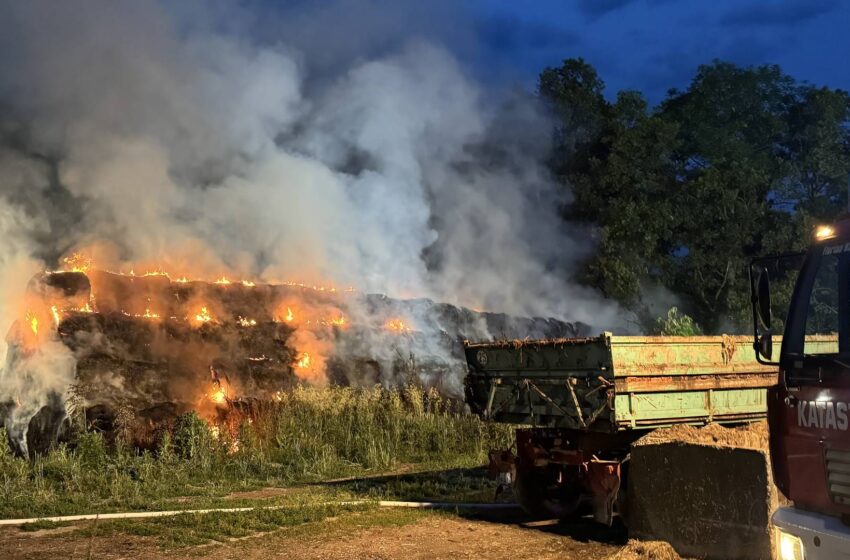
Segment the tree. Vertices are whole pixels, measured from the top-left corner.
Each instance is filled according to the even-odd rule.
[[[557,149],[552,163],[556,174],[563,176],[586,170],[589,162],[599,144],[599,139],[609,119],[609,106],[603,96],[604,84],[593,67],[580,58],[565,60],[560,68],[547,68],[541,73],[538,83],[538,96],[546,102],[555,117],[554,133]]]
[[[700,67],[686,91],[673,91],[651,112],[639,92],[621,92],[613,104],[604,98],[604,85],[591,66],[580,59],[565,61],[560,69],[547,69],[541,76],[539,93],[552,108],[556,119],[555,170],[575,196],[565,217],[597,225],[598,249],[584,269],[584,280],[639,314],[649,331],[654,325],[644,298],[648,287],[661,286],[679,296],[688,313],[709,331],[746,330],[749,322],[749,291],[745,266],[753,255],[797,249],[807,245],[813,221],[833,218],[844,206],[850,162],[850,106],[846,92],[800,85],[774,65],[743,68],[721,61]]]
[[[820,220],[832,218],[837,207],[846,207],[848,178],[850,174],[850,160],[848,156],[848,133],[847,124],[850,120],[850,101],[846,92],[809,87],[803,90],[800,102],[790,109],[788,137],[783,145],[784,151],[783,156],[787,165],[784,179],[777,190],[777,203],[790,211],[798,210]]]

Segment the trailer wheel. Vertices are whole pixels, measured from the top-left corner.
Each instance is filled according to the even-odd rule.
[[[519,504],[526,512],[535,517],[544,518],[564,518],[574,515],[578,510],[581,503],[582,492],[577,480],[578,469],[564,468],[556,465],[547,467],[518,468],[514,484],[514,493]]]

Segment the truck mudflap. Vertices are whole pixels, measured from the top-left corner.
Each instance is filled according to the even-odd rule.
[[[563,518],[591,512],[595,520],[608,526],[612,524],[615,514],[622,507],[624,466],[628,458],[627,453],[607,453],[608,457],[601,457],[597,454],[581,448],[567,431],[554,429],[517,429],[516,434],[516,455],[510,450],[494,451],[490,453],[489,475],[500,482],[497,495],[502,492],[506,481],[511,481],[515,498],[526,511],[534,516]]]
[[[775,528],[775,544],[776,556],[782,560],[793,560],[802,559],[809,560],[832,559],[850,559],[850,527],[838,517],[828,516],[791,507],[784,507],[775,511],[771,520]]]

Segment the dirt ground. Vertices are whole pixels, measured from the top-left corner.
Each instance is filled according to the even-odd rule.
[[[292,528],[222,543],[175,549],[163,549],[154,538],[125,535],[84,538],[74,535],[75,527],[64,527],[27,533],[12,527],[0,529],[0,556],[7,560],[56,558],[69,559],[100,559],[104,560],[165,558],[174,559],[198,558],[251,560],[265,558],[289,558],[298,560],[341,559],[366,559],[373,560],[406,559],[488,558],[492,560],[551,559],[623,559],[649,558],[666,560],[678,557],[653,552],[656,548],[627,544],[623,528],[608,529],[585,522],[567,524],[551,521],[533,522],[512,513],[513,517],[467,519],[452,515],[423,512],[412,513],[402,522],[387,523],[367,517],[384,515],[375,511],[353,514],[324,521],[311,527]]]

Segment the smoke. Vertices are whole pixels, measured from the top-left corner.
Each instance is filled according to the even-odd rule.
[[[29,161],[7,151],[0,151],[0,176],[8,191],[0,194],[0,307],[0,332],[9,333],[12,339],[19,339],[18,332],[31,327],[23,324],[27,309],[27,287],[34,274],[43,268],[43,264],[32,257],[38,239],[49,233],[49,224],[27,213],[23,208],[25,200],[15,203],[7,195],[36,196],[48,186],[42,179],[44,172],[36,162]],[[0,404],[4,426],[14,442],[20,446],[20,451],[26,454],[27,429],[30,419],[44,406],[58,395],[63,395],[73,381],[74,367],[73,355],[53,334],[35,349],[26,349],[16,345],[5,338],[0,341]]]
[[[584,322],[599,330],[625,326],[620,309],[571,279],[578,264],[592,248],[587,235],[565,223],[558,213],[571,196],[545,169],[550,137],[547,121],[530,95],[478,84],[443,43],[474,50],[452,3],[438,3],[427,15],[413,3],[347,2],[298,3],[265,18],[257,5],[119,0],[87,2],[0,2],[0,174],[0,295],[4,321],[10,324],[28,275],[75,249],[84,249],[100,267],[123,270],[164,268],[175,274],[213,278],[225,273],[269,281],[285,279],[343,286],[401,297],[421,297],[495,311]],[[0,386],[8,395],[14,374],[6,368]],[[411,23],[417,39],[398,32],[402,22]],[[438,18],[429,28],[426,15]]]

